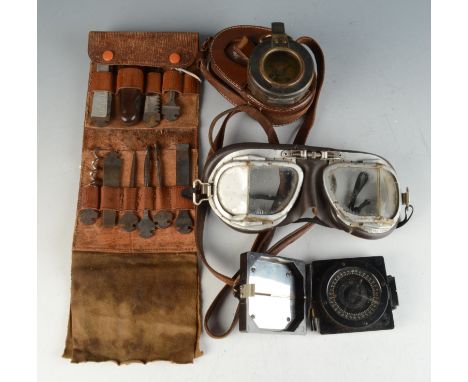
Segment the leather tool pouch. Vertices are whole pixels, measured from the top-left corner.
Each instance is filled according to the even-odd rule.
[[[316,71],[309,89],[303,98],[294,104],[286,106],[273,106],[265,103],[254,97],[248,87],[247,70],[247,62],[252,51],[262,38],[271,34],[271,29],[263,27],[246,25],[241,25],[224,29],[203,43],[203,55],[200,61],[200,69],[207,81],[212,85],[234,106],[248,104],[259,110],[275,125],[288,124],[306,115],[311,121],[307,121],[307,125],[312,125],[316,106],[320,90],[323,82],[324,68],[324,60],[322,51],[319,45],[311,37],[301,37],[296,41],[310,48],[315,61]],[[309,118],[306,114],[311,114]]]
[[[74,362],[111,360],[118,363],[168,360],[179,363],[188,363],[201,354],[198,345],[200,333],[199,300],[199,278],[194,230],[182,233],[177,230],[175,222],[177,215],[182,210],[195,220],[194,205],[182,195],[182,187],[177,180],[177,151],[181,144],[189,150],[190,164],[185,170],[194,179],[197,175],[199,112],[199,84],[194,78],[178,71],[167,71],[176,67],[194,71],[198,50],[198,33],[90,32],[89,37],[89,56],[91,60],[84,127],[78,212],[74,232],[71,275],[72,281],[69,327],[64,356]],[[163,104],[167,99],[169,90],[176,90],[181,112],[176,120],[163,119],[156,127],[148,127],[142,120],[131,126],[123,125],[117,116],[118,90],[125,86],[140,90],[144,94],[162,94]],[[152,217],[160,210],[169,211],[174,217],[171,225],[165,229],[156,228],[152,237],[141,237],[137,229],[127,233],[118,223],[126,211],[132,211],[141,219],[147,209]],[[107,126],[97,127],[91,119],[92,96],[97,89],[112,93],[112,111]],[[121,161],[121,172],[118,187],[102,186],[102,159],[111,151],[116,152]],[[158,182],[152,170],[150,187],[144,181],[143,169],[147,145],[159,145],[162,184]],[[104,210],[117,212],[115,226],[104,226],[102,216]],[[80,217],[90,211],[98,217],[86,225]],[[98,71],[98,64],[111,65],[112,75]],[[136,160],[135,184],[130,184],[132,160]],[[172,73],[166,83],[157,75],[147,75],[151,73]],[[176,64],[171,63],[170,57],[175,51],[180,61]],[[118,73],[119,69],[130,69]],[[93,161],[96,169],[91,170]]]

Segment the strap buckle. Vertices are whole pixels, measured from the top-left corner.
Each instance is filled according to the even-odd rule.
[[[203,202],[209,200],[212,196],[212,184],[208,183],[204,183],[199,179],[195,179],[193,182],[193,190],[192,199],[194,204],[198,206],[199,205]]]

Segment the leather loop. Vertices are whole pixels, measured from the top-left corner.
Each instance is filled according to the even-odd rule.
[[[155,205],[155,209],[158,210],[169,208],[170,208],[171,204],[171,198],[169,189],[166,187],[156,187],[155,191],[156,199]]]
[[[91,185],[89,185],[82,188],[81,201],[81,208],[84,209],[99,209],[99,186]]]
[[[141,207],[139,208],[143,209],[152,210],[153,208],[153,188],[151,187],[144,187],[142,188],[141,189]]]
[[[181,93],[183,89],[183,76],[181,72],[174,70],[168,70],[170,71],[165,71],[163,75],[162,90],[163,93],[170,91],[175,91],[179,93]]]
[[[125,88],[134,88],[138,89],[143,92],[144,78],[143,72],[141,69],[129,67],[130,68],[122,68],[118,70],[117,79],[116,92],[118,93],[120,89]]]
[[[171,186],[173,187],[170,187],[171,209],[193,209],[194,205],[191,199],[188,199],[182,196],[182,191],[186,188],[188,187],[185,186]]]
[[[125,187],[127,188],[123,188],[123,207],[122,207],[124,211],[132,211],[136,210],[137,192],[137,188],[131,188]]]
[[[146,94],[157,94],[161,93],[162,78],[162,74],[158,72],[149,72],[146,77]]]
[[[199,92],[199,83],[197,79],[190,75],[185,73],[183,77],[183,93],[186,94],[198,94]]]
[[[204,248],[203,243],[203,238],[204,226],[207,213],[207,203],[203,203],[196,208],[196,217],[195,221],[197,222],[196,227],[196,233],[195,231],[197,249],[199,257],[202,262],[213,275],[225,284],[232,286],[236,285],[235,284],[235,279],[229,277],[215,270],[208,262],[205,256]]]
[[[104,91],[113,92],[113,73],[108,71],[109,72],[92,72],[91,75],[90,91]]]

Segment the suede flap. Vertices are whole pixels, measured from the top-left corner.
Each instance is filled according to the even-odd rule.
[[[198,284],[197,257],[195,253],[165,254],[117,254],[82,252],[74,252],[72,267],[72,289],[69,331],[64,356],[75,362],[112,360],[118,363],[143,362],[158,360],[168,360],[178,363],[190,363],[200,353],[198,349],[199,322],[198,311]]]

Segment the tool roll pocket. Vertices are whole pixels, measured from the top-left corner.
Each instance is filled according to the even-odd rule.
[[[90,32],[88,53],[91,60],[85,118],[78,208],[73,242],[71,306],[69,328],[64,356],[75,362],[91,361],[144,362],[159,360],[187,363],[200,354],[198,343],[200,333],[199,310],[199,286],[194,228],[195,222],[194,204],[181,194],[198,175],[199,82],[193,73],[198,52],[198,35],[194,33]],[[179,226],[182,210],[184,227]]]

